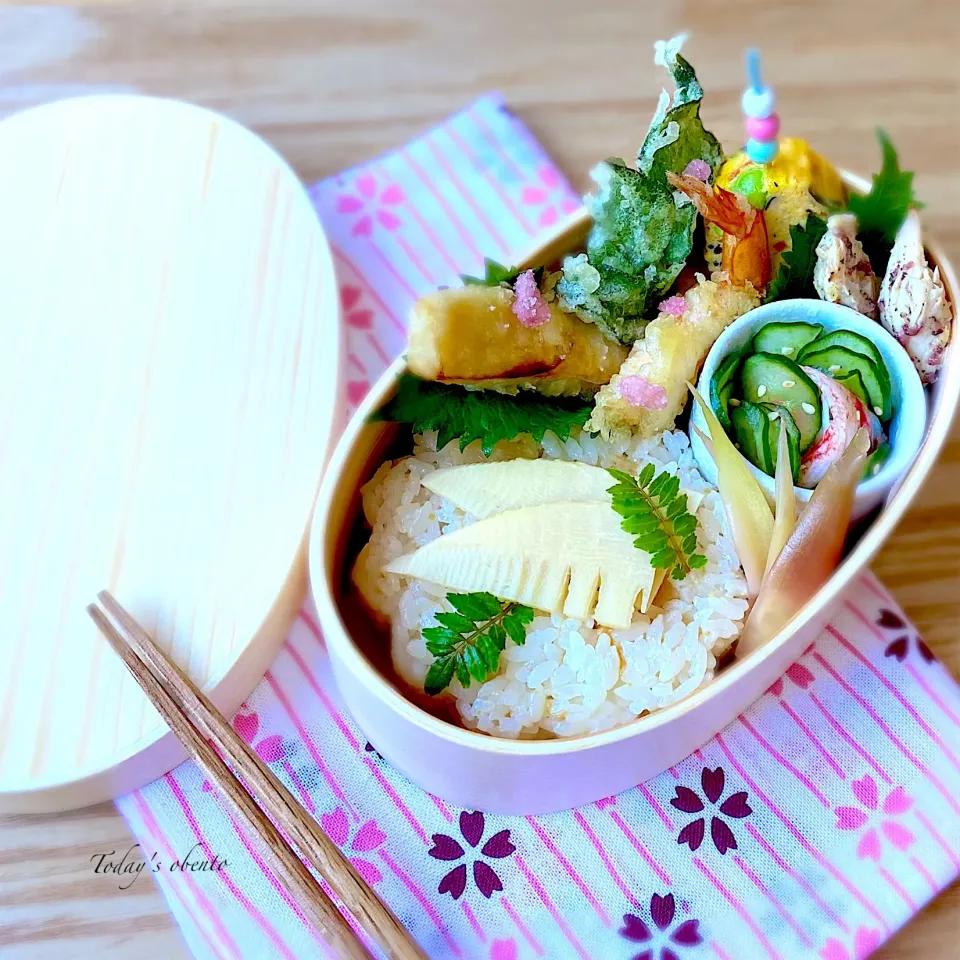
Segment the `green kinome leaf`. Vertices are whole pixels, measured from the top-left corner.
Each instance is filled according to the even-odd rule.
[[[863,244],[875,273],[883,275],[896,234],[911,207],[920,209],[924,206],[917,201],[913,191],[913,172],[901,172],[896,151],[891,141],[883,130],[877,129],[877,136],[881,146],[883,159],[880,173],[874,174],[870,191],[866,196],[851,195],[848,204],[850,211],[856,215],[858,223],[858,236]]]
[[[790,298],[813,298],[817,296],[813,283],[814,268],[816,264],[816,247],[826,231],[826,222],[810,213],[807,218],[806,223],[793,225],[790,229],[791,249],[783,254],[778,272],[768,287],[765,302]]]
[[[525,642],[525,627],[534,619],[534,611],[529,607],[509,601],[501,601],[490,594],[489,593],[447,594],[447,600],[456,612],[441,612],[435,616],[439,626],[423,628],[422,635],[428,650],[435,658],[427,674],[424,685],[425,692],[430,695],[439,694],[450,684],[455,674],[463,687],[468,687],[474,679],[482,683],[497,673],[507,638],[519,646]]]
[[[566,440],[574,427],[583,426],[591,414],[591,404],[572,398],[549,398],[533,392],[523,392],[515,396],[480,390],[469,391],[459,386],[441,384],[421,379],[408,373],[401,377],[396,396],[376,415],[374,419],[411,424],[415,434],[435,429],[438,433],[437,446],[440,450],[452,439],[459,438],[461,451],[473,440],[480,439],[484,456],[490,456],[498,440],[511,440],[522,434],[530,434],[539,443],[547,431],[551,431],[561,440]]]
[[[696,532],[698,525],[697,518],[687,510],[687,496],[679,491],[679,478],[664,471],[656,475],[654,464],[647,464],[636,478],[619,470],[607,470],[617,482],[610,490],[613,508],[623,519],[621,525],[624,531],[635,536],[634,546],[650,554],[653,568],[666,570],[676,580],[683,580],[689,572],[707,565],[706,557],[696,552],[698,547]]]

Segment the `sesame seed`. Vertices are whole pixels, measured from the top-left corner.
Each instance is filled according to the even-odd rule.
[[[766,385],[761,384],[757,390],[757,396],[761,398],[766,394],[767,390]]]
[[[802,410],[809,415],[813,415],[816,411],[814,406],[808,402],[804,402],[800,404]]]
[[[792,388],[796,386],[796,382],[790,379],[782,381],[782,387],[786,389]]]
[[[874,406],[873,409],[874,413],[878,416],[881,416],[883,412],[882,407],[878,406]]]
[[[777,411],[772,411],[768,413],[768,418],[771,422],[775,420],[779,415]]]
[[[736,407],[740,405],[741,401],[736,398],[730,398],[728,402],[730,407]]]
[[[873,476],[874,475],[878,474],[881,468],[881,464],[874,464],[874,465],[871,472]]]
[[[840,372],[842,368],[841,365],[833,364],[828,366],[828,372],[832,374]]]
[[[781,354],[788,357],[794,353],[794,347],[789,346],[785,346],[780,349]]]

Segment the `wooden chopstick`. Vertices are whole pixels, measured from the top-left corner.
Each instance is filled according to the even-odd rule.
[[[343,960],[367,960],[370,955],[348,923],[281,833],[286,835],[368,935],[394,960],[427,960],[423,952],[326,834],[190,679],[160,649],[136,621],[106,590],[97,595],[106,612],[92,604],[86,610],[175,734],[211,780],[219,785],[244,824],[266,842],[276,873],[289,890],[306,918]],[[226,758],[242,779],[242,785],[222,758]]]

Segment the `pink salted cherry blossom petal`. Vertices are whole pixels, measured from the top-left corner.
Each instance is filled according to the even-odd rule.
[[[537,205],[546,202],[548,195],[546,191],[539,187],[526,186],[521,193],[521,199],[524,204],[531,205]]]
[[[519,275],[514,285],[515,298],[511,309],[522,325],[529,328],[534,328],[542,326],[550,320],[550,314],[549,307],[543,300],[532,270],[527,270]]]
[[[342,195],[337,197],[336,206],[337,211],[343,213],[353,213],[358,211],[364,206],[364,202],[361,198],[351,195]]]
[[[675,295],[664,300],[659,304],[658,308],[660,312],[669,314],[678,317],[682,316],[687,311],[687,304],[683,296]]]
[[[900,814],[909,810],[913,804],[913,800],[906,792],[902,786],[898,786],[892,790],[883,803],[883,812],[887,814],[894,815]]]
[[[900,851],[905,851],[912,845],[915,840],[914,834],[906,827],[896,822],[890,820],[886,820],[881,823],[881,830],[888,841]]]
[[[843,830],[853,830],[858,829],[865,824],[867,820],[867,816],[861,809],[847,806],[836,807],[835,813],[837,816],[836,828]]]
[[[321,820],[321,825],[324,831],[331,840],[339,846],[343,845],[347,840],[349,832],[349,824],[345,813],[341,808],[337,808],[334,812],[322,815]]]
[[[871,775],[867,774],[863,777],[852,782],[852,790],[857,799],[866,807],[871,810],[877,809],[878,799],[876,782]]]
[[[382,203],[391,204],[398,204],[404,202],[406,198],[403,188],[398,183],[391,183],[382,193],[380,198]]]
[[[875,829],[870,828],[862,836],[855,851],[859,859],[871,859],[877,862],[880,858],[881,850],[879,837]]]
[[[878,948],[881,942],[881,935],[878,930],[861,927],[856,930],[854,940],[854,960],[864,960]]]
[[[697,179],[706,182],[711,174],[711,167],[707,162],[701,159],[692,159],[687,165],[683,172],[686,175]]]
[[[665,388],[658,385],[652,384],[640,375],[629,375],[619,378],[619,388],[621,397],[633,406],[653,410],[662,410],[667,408],[668,400]]]
[[[376,184],[375,177],[371,174],[365,174],[357,178],[355,184],[360,193],[365,197],[370,198],[374,197],[376,190]]]
[[[380,224],[389,230],[395,230],[401,225],[402,221],[394,214],[388,210],[381,209],[377,211],[376,216]]]

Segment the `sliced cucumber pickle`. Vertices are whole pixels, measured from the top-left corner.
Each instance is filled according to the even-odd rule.
[[[779,438],[782,421],[786,428],[792,478],[795,485],[799,475],[800,463],[800,431],[787,408],[769,403],[760,405],[765,413],[767,420],[767,445],[771,453],[769,475],[775,477],[779,451]]]
[[[724,358],[715,372],[710,384],[709,397],[711,406],[725,430],[729,430],[731,426],[729,411],[729,401],[732,395],[735,383],[735,374],[740,362],[741,357],[740,353],[733,353]]]
[[[859,374],[868,397],[868,404],[873,413],[883,422],[889,421],[891,414],[891,392],[888,378],[885,371],[881,374],[877,364],[868,357],[843,346],[830,346],[808,352],[802,358],[803,364],[820,370],[836,379],[847,377],[852,371]]]
[[[822,325],[800,322],[774,322],[764,325],[754,336],[752,342],[752,352],[757,353],[766,353],[783,356],[789,359],[796,361],[802,350],[822,333],[823,329]]]
[[[835,376],[833,379],[847,389],[861,400],[868,409],[870,409],[870,399],[859,371],[854,370],[845,376]]]
[[[892,451],[891,445],[884,440],[867,460],[864,473],[864,478],[868,479],[879,473],[881,469],[890,456]]]
[[[889,373],[881,353],[874,343],[866,337],[853,331],[840,329],[822,335],[814,342],[804,347],[800,354],[799,363],[804,363],[806,354],[828,347],[841,346],[867,357],[873,361],[877,368],[882,387],[889,394],[891,389]]]
[[[770,473],[770,466],[773,460],[769,446],[769,434],[767,413],[760,405],[745,401],[739,405],[730,409],[730,416],[735,442],[747,460],[764,472]]]
[[[741,366],[740,382],[744,400],[754,403],[769,403],[787,407],[799,432],[799,449],[801,453],[807,449],[821,430],[822,405],[819,391],[813,382],[795,362],[782,355],[763,353],[756,353],[746,359]]]

